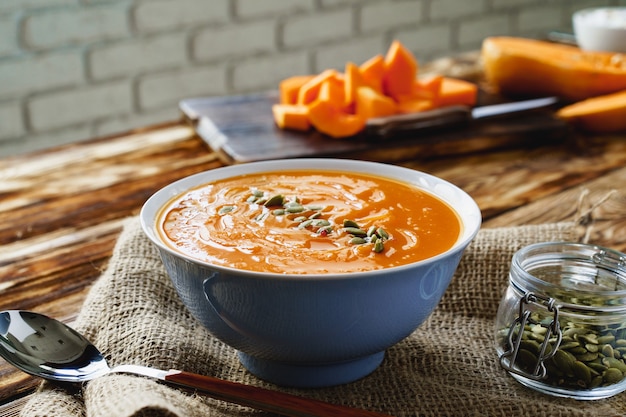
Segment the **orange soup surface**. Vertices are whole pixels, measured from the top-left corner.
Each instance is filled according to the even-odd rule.
[[[382,269],[408,264],[440,254],[454,245],[462,231],[458,215],[443,201],[427,192],[405,183],[372,175],[326,171],[299,171],[295,170],[244,175],[204,184],[176,197],[166,204],[159,215],[159,231],[164,241],[172,248],[195,259],[231,268],[287,274],[311,274],[344,273]]]

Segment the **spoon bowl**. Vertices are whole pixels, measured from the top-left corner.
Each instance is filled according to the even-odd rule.
[[[12,310],[0,312],[0,355],[8,362],[19,369],[34,376],[38,376],[46,379],[67,382],[84,382],[109,373],[110,369],[103,355],[83,336],[71,328],[58,321],[36,313]]]
[[[385,417],[384,414],[332,404],[275,391],[177,370],[165,371],[138,365],[122,365],[111,368],[100,351],[82,335],[63,323],[47,316],[33,312],[17,310],[0,311],[0,356],[17,368],[31,375],[54,381],[71,382],[85,382],[112,373],[127,373],[150,377],[172,384],[202,391],[213,398],[287,416],[301,417],[310,416],[344,416]]]

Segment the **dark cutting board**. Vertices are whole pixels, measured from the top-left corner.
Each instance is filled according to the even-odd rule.
[[[435,157],[514,147],[531,147],[560,140],[565,136],[566,124],[555,118],[551,109],[536,110],[473,123],[466,126],[446,130],[413,132],[388,139],[360,136],[343,139],[332,139],[313,130],[306,132],[283,130],[276,127],[273,120],[271,107],[278,99],[277,91],[252,95],[186,99],[180,102],[180,109],[194,127],[200,137],[227,163],[240,163],[273,159],[312,157],[347,157],[386,162]],[[481,92],[479,96],[479,105],[492,104],[500,100]]]

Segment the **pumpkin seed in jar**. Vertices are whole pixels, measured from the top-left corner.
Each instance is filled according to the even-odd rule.
[[[619,382],[623,379],[624,375],[623,374],[619,369],[615,368],[609,368],[604,372],[603,377],[604,382],[611,384]]]
[[[609,333],[609,334],[604,335],[597,338],[598,344],[603,345],[614,342],[615,341],[615,337],[614,335]]]
[[[592,377],[591,370],[586,364],[579,360],[577,360],[572,363],[572,371],[575,377],[584,382],[585,386],[591,383]]]

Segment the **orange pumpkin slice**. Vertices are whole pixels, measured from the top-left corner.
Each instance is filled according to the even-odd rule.
[[[441,84],[439,95],[436,101],[436,105],[439,107],[454,105],[460,105],[475,106],[477,99],[477,94],[478,88],[476,84],[463,80],[444,77]]]
[[[626,131],[626,89],[619,92],[587,99],[564,107],[555,114],[561,118],[570,122],[575,126],[587,131],[607,133],[611,132]]]
[[[296,104],[299,90],[305,83],[309,81],[315,77],[314,75],[297,75],[282,80],[279,84],[279,95],[281,104]]]
[[[346,100],[345,97],[345,90],[344,85],[345,83],[343,79],[335,76],[336,77],[330,77],[323,82],[320,88],[317,99],[323,101],[329,102],[334,106],[341,109],[345,107]]]
[[[328,69],[315,76],[310,80],[301,86],[298,92],[297,104],[305,105],[311,103],[316,100],[320,89],[323,82],[332,77],[337,76],[337,71],[333,69]]]
[[[413,95],[418,98],[426,99],[431,101],[436,102],[441,92],[441,86],[442,86],[444,77],[441,75],[435,75],[417,79],[414,83],[413,88]]]
[[[334,106],[329,102],[317,100],[309,105],[309,119],[312,125],[320,132],[334,138],[342,138],[352,136],[363,130],[366,120],[359,115],[349,114]]]
[[[398,113],[413,113],[425,111],[434,109],[436,107],[434,102],[432,100],[420,98],[407,98],[398,102],[396,107]]]
[[[360,73],[369,86],[373,88],[376,92],[382,93],[383,89],[383,78],[385,70],[385,64],[384,57],[379,54],[369,59],[359,66]]]
[[[413,84],[417,75],[418,65],[417,61],[411,52],[402,45],[399,41],[395,40],[392,43],[385,57],[385,69],[383,77],[383,89],[386,95],[390,96],[395,99],[400,96],[411,94],[413,89]]]
[[[362,75],[358,66],[351,62],[346,63],[344,78],[345,76],[345,104],[349,106],[357,102],[357,92],[358,88],[368,85]]]
[[[395,114],[397,111],[397,105],[394,100],[376,91],[372,87],[366,86],[362,86],[357,89],[356,107],[356,113],[365,119],[388,116]]]
[[[309,121],[309,111],[308,107],[303,105],[283,104],[276,104],[272,106],[273,117],[277,126],[282,129],[289,129],[301,131],[306,131],[310,129],[311,125]]]

